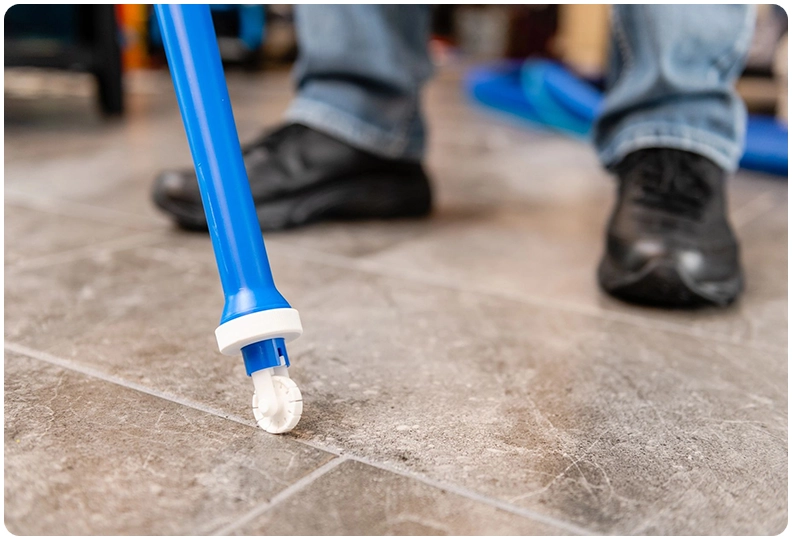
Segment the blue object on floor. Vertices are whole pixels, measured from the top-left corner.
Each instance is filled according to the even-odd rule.
[[[521,62],[508,62],[492,67],[479,67],[471,69],[466,75],[465,84],[467,92],[477,101],[494,109],[510,114],[534,124],[543,124],[533,101],[527,99],[522,85],[520,71]]]
[[[740,167],[786,176],[788,173],[788,131],[786,127],[778,123],[774,117],[761,115],[751,115],[747,124],[745,150],[740,162]]]
[[[485,105],[528,121],[531,125],[555,129],[576,137],[587,138],[603,99],[601,92],[594,86],[576,76],[557,63],[545,60],[529,60],[524,62],[509,61],[493,66],[484,66],[472,69],[468,74],[465,82],[468,93],[476,100]],[[788,164],[788,128],[769,116],[751,115],[748,121],[744,154],[740,162],[740,167],[786,176]]]
[[[585,88],[579,85],[574,85],[571,75],[555,64],[547,62],[525,62],[520,69],[520,81],[522,85],[523,95],[530,96],[537,114],[543,123],[561,130],[580,135],[586,136],[591,128],[592,119],[585,109],[586,101]],[[558,80],[561,87],[566,89],[571,93],[560,98],[548,82],[554,79]]]

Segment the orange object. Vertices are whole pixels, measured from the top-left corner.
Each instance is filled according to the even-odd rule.
[[[117,4],[116,9],[116,16],[122,37],[122,61],[124,71],[147,68],[149,64],[149,58],[146,43],[149,5],[143,4]]]

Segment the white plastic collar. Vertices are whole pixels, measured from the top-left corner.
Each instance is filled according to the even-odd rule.
[[[298,311],[292,308],[279,308],[249,314],[233,319],[219,326],[215,331],[219,349],[222,354],[232,356],[240,354],[242,348],[253,343],[274,338],[284,338],[287,342],[297,338],[302,334],[302,327]]]

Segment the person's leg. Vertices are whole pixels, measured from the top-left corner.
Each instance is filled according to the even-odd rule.
[[[619,175],[619,197],[608,228],[607,249],[599,270],[600,284],[613,295],[636,302],[687,305],[702,303],[728,304],[743,288],[737,246],[726,216],[724,182],[726,174],[735,170],[742,152],[746,118],[745,107],[733,88],[750,44],[754,22],[754,8],[740,5],[621,5],[613,7],[611,57],[607,95],[594,131],[594,142],[603,165]]]
[[[428,5],[296,5],[295,10],[300,55],[294,70],[298,93],[286,114],[286,120],[304,124],[339,138],[352,145],[386,157],[421,159],[425,143],[424,129],[419,101],[421,89],[434,70],[427,49],[431,14]]]
[[[742,153],[746,116],[744,104],[733,88],[742,69],[751,41],[755,18],[755,7],[742,5],[681,5],[613,5],[611,55],[608,77],[608,89],[603,108],[595,127],[595,143],[602,163],[611,168],[631,152],[642,148],[663,147],[689,151],[705,156],[730,173],[735,170]]]
[[[245,163],[262,230],[277,230],[329,219],[414,217],[426,215],[431,209],[430,183],[420,163],[426,143],[419,99],[422,86],[433,73],[427,47],[431,12],[428,6],[396,5],[297,5],[296,16],[299,57],[294,72],[298,92],[285,116],[286,124],[244,147]],[[194,171],[166,171],[156,179],[153,196],[156,204],[184,228],[206,230],[206,223]]]

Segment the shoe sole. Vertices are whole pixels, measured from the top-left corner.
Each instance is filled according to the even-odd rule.
[[[696,282],[687,273],[672,262],[662,260],[652,261],[639,271],[627,274],[619,268],[606,256],[602,261],[598,269],[598,277],[601,287],[611,295],[629,303],[661,307],[694,308],[714,305],[722,307],[729,305],[737,298],[743,288],[743,279],[739,273],[725,280],[706,282]]]
[[[377,177],[356,177],[339,181],[329,182],[295,194],[255,205],[257,216],[262,232],[268,232],[288,229],[324,220],[390,219],[424,217],[431,212],[431,192],[428,181],[424,178],[378,175]],[[153,198],[156,205],[174,219],[179,227],[187,230],[204,232],[209,231],[202,207],[196,210],[195,205],[165,197],[163,193],[154,191]]]

